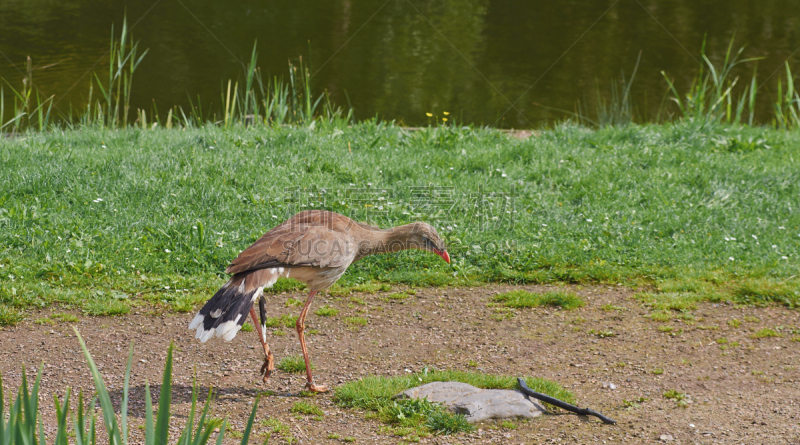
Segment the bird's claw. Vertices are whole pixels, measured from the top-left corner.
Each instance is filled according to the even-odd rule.
[[[264,362],[260,370],[260,374],[262,375],[262,379],[265,384],[271,375],[272,371],[275,369],[273,355],[270,353],[266,358],[265,356]]]
[[[328,387],[324,385],[317,385],[312,382],[307,382],[306,387],[309,392],[316,393],[324,393],[329,391]]]

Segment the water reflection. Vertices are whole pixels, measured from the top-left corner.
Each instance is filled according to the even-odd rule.
[[[653,119],[663,103],[666,85],[659,71],[664,70],[685,88],[697,68],[703,36],[707,35],[707,50],[713,60],[721,60],[732,36],[736,35],[737,46],[747,45],[746,57],[765,57],[758,65],[761,83],[782,66],[784,59],[795,65],[795,51],[800,45],[800,2],[785,0],[750,1],[628,0],[583,1],[399,0],[304,0],[293,2],[250,0],[225,2],[206,0],[76,0],[57,2],[49,0],[5,0],[0,5],[0,75],[19,88],[28,54],[34,59],[34,82],[46,95],[55,94],[63,114],[87,100],[92,71],[104,75],[111,23],[121,24],[125,10],[142,47],[150,49],[134,80],[133,108],[188,106],[188,97],[201,97],[206,108],[220,105],[221,81],[242,76],[242,60],[247,60],[254,41],[259,40],[259,64],[267,74],[284,75],[288,60],[301,56],[310,64],[317,89],[326,88],[339,105],[352,104],[359,119],[375,116],[409,125],[426,124],[425,113],[449,111],[459,122],[520,128],[546,125],[575,109],[576,100],[587,101],[591,110],[596,88],[607,94],[611,82],[632,69],[640,50],[643,55],[632,93],[640,119]],[[768,121],[771,95],[780,72],[759,93],[759,118]],[[738,73],[749,79],[753,65],[741,67]]]

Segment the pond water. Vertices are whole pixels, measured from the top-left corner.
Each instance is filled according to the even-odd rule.
[[[759,120],[767,122],[778,79],[784,76],[784,60],[800,73],[800,2],[793,0],[613,0],[574,1],[506,0],[340,0],[308,1],[238,0],[234,2],[207,0],[5,0],[0,3],[0,75],[17,89],[21,86],[27,55],[33,59],[33,82],[45,96],[55,95],[59,112],[66,114],[86,101],[93,72],[107,73],[107,53],[112,22],[118,31],[126,12],[134,36],[149,52],[135,74],[132,99],[133,108],[188,106],[190,97],[201,99],[205,107],[219,107],[223,82],[242,77],[244,63],[257,39],[260,68],[267,74],[285,76],[289,59],[296,63],[301,55],[310,67],[316,91],[328,90],[336,104],[353,107],[358,119],[377,117],[410,125],[425,125],[428,112],[440,117],[446,110],[457,122],[512,128],[536,128],[566,118],[580,100],[592,113],[598,92],[609,98],[612,84],[631,74],[641,53],[641,57],[631,94],[638,120],[655,120],[659,110],[676,112],[674,107],[663,108],[666,86],[661,70],[685,89],[698,69],[704,35],[710,60],[721,62],[732,36],[736,47],[745,46],[744,57],[758,57],[758,80],[765,85],[759,92]],[[735,71],[748,83],[753,70],[753,62]],[[7,119],[9,92],[6,84]]]

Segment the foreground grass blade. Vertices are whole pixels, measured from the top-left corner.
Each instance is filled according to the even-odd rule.
[[[55,440],[55,445],[64,445],[68,444],[66,426],[67,428],[67,416],[69,409],[70,388],[67,388],[65,393],[63,405],[54,394],[54,399],[56,412],[57,426],[57,432]],[[44,442],[40,442],[41,445],[44,445]]]
[[[145,388],[145,445],[153,445],[155,442],[154,434],[153,417],[152,401],[149,384],[146,381]]]
[[[131,341],[128,360],[127,362],[123,388],[123,396],[120,409],[121,436],[124,445],[127,445],[128,441],[128,429],[127,420],[129,397],[129,383],[131,368],[132,368],[133,352],[134,343]]]
[[[249,418],[244,431],[241,443],[241,445],[247,445],[254,421],[259,401],[260,397],[261,396],[257,396],[253,404],[253,407]]]
[[[104,422],[109,436],[108,441],[110,445],[122,445],[123,443],[120,435],[120,431],[116,419],[114,408],[107,389],[102,379],[102,377],[91,355],[88,350],[84,341],[77,329],[73,328],[75,332],[88,363],[93,377],[99,401],[102,409]]]
[[[159,396],[158,411],[155,427],[155,435],[154,437],[156,445],[167,445],[169,430],[169,426],[171,402],[171,379],[173,363],[173,343],[171,342],[168,350],[166,363],[162,381],[162,384]]]

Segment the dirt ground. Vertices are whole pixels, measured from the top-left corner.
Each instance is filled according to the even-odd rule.
[[[800,312],[780,307],[752,308],[706,304],[693,311],[694,320],[653,321],[647,316],[651,311],[632,297],[632,290],[606,287],[570,287],[587,302],[585,308],[569,311],[542,308],[517,310],[514,316],[488,304],[496,293],[512,289],[506,285],[469,288],[423,289],[400,304],[386,299],[386,294],[317,297],[307,325],[319,332],[308,337],[316,381],[333,387],[366,375],[396,375],[425,368],[477,370],[488,373],[542,377],[556,381],[575,393],[579,406],[587,406],[619,421],[617,425],[604,425],[596,419],[563,414],[547,415],[530,422],[515,422],[515,428],[484,422],[474,433],[422,438],[420,443],[740,443],[757,444],[800,443],[800,317]],[[7,395],[17,390],[23,363],[31,376],[42,361],[44,365],[42,405],[50,431],[53,417],[52,394],[62,395],[66,386],[92,391],[91,379],[72,327],[81,332],[115,398],[119,396],[129,341],[135,341],[131,407],[134,425],[143,424],[143,391],[145,380],[158,386],[170,340],[175,342],[173,423],[176,433],[190,406],[192,379],[195,371],[202,393],[212,385],[220,391],[213,405],[213,416],[228,418],[234,430],[242,432],[255,393],[268,389],[279,394],[261,397],[256,422],[273,416],[290,426],[291,434],[301,443],[399,443],[404,439],[389,434],[384,425],[360,412],[336,407],[331,393],[309,399],[298,396],[305,376],[276,371],[268,385],[262,385],[257,372],[263,360],[255,332],[240,332],[232,342],[213,340],[201,345],[186,328],[194,314],[159,313],[158,308],[142,307],[123,317],[90,318],[79,315],[78,323],[37,324],[33,321],[60,309],[32,313],[21,325],[0,330],[0,366]],[[277,359],[301,353],[293,330],[274,328],[268,338]],[[293,415],[288,409],[299,400],[315,402],[326,414],[321,417]],[[274,296],[270,301],[271,315],[300,312],[284,304],[289,297],[304,299],[300,293]],[[336,317],[318,317],[312,312],[325,303],[341,310]],[[343,320],[350,315],[368,318],[368,325],[354,328]],[[782,337],[752,338],[762,328],[775,329]],[[686,394],[682,403],[662,396],[670,389]],[[251,443],[263,443],[266,426],[257,426]],[[286,439],[274,434],[270,443],[284,443]],[[529,290],[545,290],[548,286],[522,286]],[[142,431],[134,426],[132,434],[140,436]],[[239,443],[229,435],[228,443]]]

